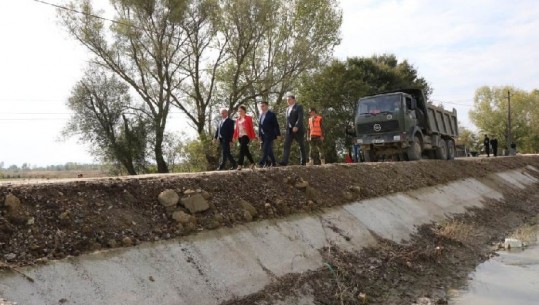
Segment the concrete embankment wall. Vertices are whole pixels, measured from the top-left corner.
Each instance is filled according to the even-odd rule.
[[[0,295],[19,304],[57,304],[60,300],[67,304],[219,304],[225,301],[257,292],[276,279],[289,273],[299,273],[324,267],[319,250],[332,244],[354,252],[377,242],[371,232],[397,242],[407,238],[418,225],[442,219],[456,213],[461,213],[472,207],[482,207],[490,200],[507,200],[501,190],[507,188],[523,190],[538,182],[537,176],[539,169],[533,166],[526,167],[495,173],[479,178],[469,178],[448,183],[359,201],[313,213],[248,223],[231,228],[223,228],[198,234],[155,243],[145,243],[135,247],[110,250],[52,262],[45,265],[20,268],[21,272],[32,278],[33,282],[16,273],[0,273]]]

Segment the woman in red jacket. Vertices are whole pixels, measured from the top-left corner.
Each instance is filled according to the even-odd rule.
[[[254,139],[256,139],[256,135],[254,129],[252,117],[246,115],[246,108],[243,104],[238,108],[239,117],[236,121],[234,134],[233,137],[234,141],[239,139],[240,147],[240,151],[237,170],[241,170],[244,162],[244,157],[246,156],[250,163],[250,167],[254,168],[255,164],[253,160],[252,156],[249,150],[249,142]]]

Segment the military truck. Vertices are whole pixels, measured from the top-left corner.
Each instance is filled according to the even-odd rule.
[[[365,162],[375,162],[381,160],[418,160],[424,158],[450,160],[455,158],[455,140],[458,135],[457,118],[456,110],[449,111],[428,103],[422,90],[418,89],[404,89],[395,92],[391,92],[362,98],[358,101],[354,124],[356,136],[355,142],[360,145]]]

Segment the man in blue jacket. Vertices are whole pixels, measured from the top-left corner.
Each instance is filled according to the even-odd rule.
[[[259,163],[259,167],[263,167],[267,165],[268,157],[271,164],[271,166],[275,166],[276,162],[273,151],[273,142],[276,138],[280,137],[280,131],[278,122],[276,116],[273,112],[268,109],[268,102],[262,101],[260,105],[261,112],[259,120],[259,137],[262,143],[262,150],[263,154],[262,158]]]
[[[222,119],[216,131],[214,138],[214,142],[219,141],[221,148],[221,161],[217,170],[224,170],[226,164],[227,158],[231,164],[233,169],[237,168],[237,164],[232,155],[230,149],[230,145],[233,139],[234,129],[234,123],[236,122],[228,117],[228,110],[223,108],[220,112]]]

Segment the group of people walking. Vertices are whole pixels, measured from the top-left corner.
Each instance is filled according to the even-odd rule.
[[[485,151],[487,155],[487,157],[490,157],[491,148],[492,149],[492,153],[496,158],[498,151],[498,141],[495,137],[491,139],[487,136],[489,135],[485,135],[484,138],[483,144],[484,144]]]
[[[494,136],[491,140],[486,134],[484,137],[483,143],[485,151],[487,155],[487,157],[490,157],[491,152],[495,158],[498,154],[498,141]],[[512,142],[509,146],[510,147],[505,147],[506,151],[506,155],[510,155],[511,156],[516,155],[517,151],[516,150],[516,143]]]
[[[286,122],[283,157],[281,161],[277,163],[273,150],[273,141],[282,137],[276,114],[271,111],[267,101],[261,101],[260,106],[260,116],[258,120],[258,137],[254,129],[253,117],[246,115],[247,108],[243,105],[239,107],[237,120],[235,121],[228,117],[228,110],[224,109],[220,110],[221,120],[214,136],[214,141],[218,141],[221,147],[221,159],[218,170],[224,170],[228,160],[233,169],[242,170],[246,157],[250,163],[250,168],[259,167],[285,166],[289,164],[290,151],[293,141],[297,141],[300,151],[300,165],[307,165],[307,158],[305,142],[305,130],[303,122],[303,106],[297,103],[294,95],[288,91],[286,95],[288,106],[286,110]],[[308,163],[313,164],[313,160],[320,158],[321,164],[325,164],[322,145],[324,139],[322,117],[317,114],[316,109],[310,108],[309,126],[307,140],[311,142],[311,159]],[[262,157],[259,162],[255,163],[249,149],[250,141],[261,141]],[[231,154],[231,143],[239,141],[240,148],[238,163]]]

